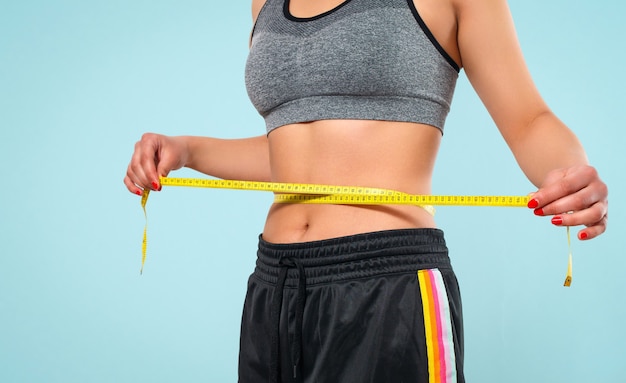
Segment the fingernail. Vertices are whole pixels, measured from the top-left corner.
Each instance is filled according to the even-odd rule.
[[[137,191],[134,193],[140,196],[142,196],[142,192],[138,190],[139,191]]]
[[[152,183],[152,187],[153,189],[158,191],[159,190],[159,186],[158,183],[153,181]]]
[[[531,199],[528,203],[528,208],[533,209],[537,208],[537,207],[539,204],[537,200],[535,199]]]
[[[543,216],[544,214],[543,209],[539,208],[534,210],[534,214],[538,216]]]
[[[560,216],[556,216],[552,218],[551,223],[555,225],[559,226],[563,224],[563,220]]]
[[[579,235],[579,239],[584,240],[588,238],[588,234],[585,232],[581,232]]]

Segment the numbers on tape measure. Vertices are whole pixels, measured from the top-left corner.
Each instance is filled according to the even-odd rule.
[[[261,191],[275,192],[274,203],[335,204],[372,205],[395,204],[420,206],[430,213],[434,215],[434,205],[443,206],[484,206],[507,207],[526,207],[529,200],[529,196],[473,196],[451,195],[415,195],[387,189],[352,186],[267,182],[232,180],[192,178],[163,177],[159,180],[163,186],[175,186],[222,189]],[[145,222],[142,245],[141,273],[143,272],[147,251],[147,217],[146,206],[150,190],[146,189],[142,195],[141,202],[145,218]],[[568,270],[564,285],[570,287],[572,278],[572,257],[570,231],[567,226],[567,233],[569,252]]]
[[[455,206],[489,206],[512,207],[522,207],[527,205],[528,197],[510,196],[494,197],[496,196],[447,196],[425,195],[413,195],[401,193],[390,195],[343,194],[276,194],[274,201],[278,203],[342,204],[364,204],[368,205],[383,204],[401,204],[422,206],[426,205]]]
[[[288,203],[305,203],[309,201],[326,201],[326,203],[359,202],[371,204],[381,204],[385,203],[394,204],[469,206],[479,206],[522,207],[527,205],[529,196],[471,196],[415,195],[387,189],[364,187],[311,184],[284,183],[211,179],[161,177],[161,184],[167,186],[181,186],[226,189],[264,191],[279,193],[276,198],[277,202]],[[333,196],[320,199],[319,196]],[[314,197],[305,197],[310,194]]]

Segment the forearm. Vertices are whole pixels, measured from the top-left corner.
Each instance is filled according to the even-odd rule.
[[[577,138],[550,110],[541,97],[533,82],[525,62],[516,36],[512,18],[505,0],[472,1],[455,1],[458,21],[458,43],[464,67],[468,77],[512,151],[519,165],[531,182],[538,188],[529,204],[537,215],[553,217],[552,224],[566,226],[587,225],[578,235],[580,239],[592,239],[606,230],[608,203],[608,190],[595,169],[589,165],[583,148]]]
[[[588,161],[584,149],[575,134],[551,112],[544,112],[533,119],[530,124],[513,137],[505,137],[520,167],[529,179],[535,186],[540,187],[549,172],[553,170],[579,165],[587,165]]]
[[[186,136],[182,137],[187,145],[189,156],[184,166],[218,178],[258,181],[271,181],[271,176],[269,157],[269,149],[266,135],[240,139],[223,139],[207,137]]]

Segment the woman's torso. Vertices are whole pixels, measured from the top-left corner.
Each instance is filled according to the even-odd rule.
[[[433,126],[411,122],[343,120],[323,120],[285,125],[271,131],[268,135],[272,176],[272,181],[363,186],[391,189],[413,194],[429,194],[431,190],[431,180],[436,156],[442,135],[441,131]],[[415,206],[364,206],[285,204],[275,204],[270,208],[263,234],[264,239],[269,242],[282,243],[311,241],[372,231],[407,228],[435,227],[435,220],[427,211]],[[416,0],[415,5],[434,37],[455,62],[460,62],[456,40],[456,27],[453,7],[446,1]],[[290,0],[289,13],[298,18],[307,18],[322,14],[342,4],[343,0],[327,0],[312,2],[304,0]],[[255,18],[264,1],[254,1]]]

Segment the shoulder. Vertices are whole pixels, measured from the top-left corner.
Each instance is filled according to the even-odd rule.
[[[266,0],[252,0],[252,17],[254,21],[258,18],[257,17],[265,3],[266,3]]]
[[[510,23],[511,19],[510,12],[507,0],[448,0],[450,3],[456,17],[460,30],[464,24],[474,28],[486,23],[486,26],[490,28],[497,26],[502,26]]]
[[[497,6],[508,6],[507,0],[448,0],[452,7],[458,12],[472,10],[479,10],[482,8],[487,8]]]
[[[512,17],[506,0],[449,0],[453,6],[457,27],[458,46],[467,72],[474,59],[480,61],[481,65],[485,63],[486,53],[491,52],[498,58],[502,58],[504,51],[519,51]]]

